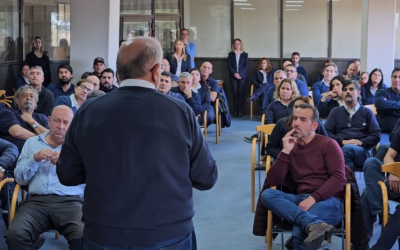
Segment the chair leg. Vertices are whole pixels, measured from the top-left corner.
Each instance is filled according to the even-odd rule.
[[[55,239],[57,239],[58,241],[59,237],[59,233],[57,231],[55,234]]]
[[[252,121],[253,117],[253,101],[251,101],[250,104],[250,118]]]

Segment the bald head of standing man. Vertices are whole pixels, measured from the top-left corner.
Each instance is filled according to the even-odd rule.
[[[165,248],[179,244],[185,249],[195,248],[196,242],[192,219],[194,215],[192,189],[207,190],[212,188],[217,180],[218,176],[216,163],[205,140],[192,109],[184,102],[156,91],[160,78],[162,58],[162,49],[158,41],[150,37],[137,37],[120,48],[117,60],[117,70],[121,81],[120,88],[104,96],[87,101],[77,112],[67,134],[57,166],[57,173],[61,182],[65,185],[74,185],[86,183],[85,200],[83,211],[84,232],[83,245],[89,249],[96,245],[111,247],[146,248],[150,247]],[[111,210],[105,204],[114,204]],[[171,140],[175,144],[171,148]],[[103,115],[98,115],[100,109]]]

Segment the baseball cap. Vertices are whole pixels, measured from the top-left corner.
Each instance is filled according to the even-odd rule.
[[[102,57],[98,57],[94,59],[94,63],[92,64],[95,64],[99,62],[105,64],[104,59]]]

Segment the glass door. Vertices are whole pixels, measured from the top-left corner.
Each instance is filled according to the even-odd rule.
[[[120,38],[128,41],[132,39],[133,37],[142,36],[152,36],[152,18],[148,17],[121,17],[120,36]]]
[[[155,37],[160,43],[163,49],[164,55],[165,56],[172,51],[173,45],[176,39],[179,38],[179,18],[175,17],[158,16],[156,17],[155,28]]]

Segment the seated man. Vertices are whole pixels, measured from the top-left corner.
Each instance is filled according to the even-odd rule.
[[[200,115],[202,109],[200,96],[191,89],[192,85],[192,82],[193,78],[191,74],[187,72],[182,72],[180,75],[178,84],[180,86],[171,88],[171,91],[175,93],[181,94],[185,99],[186,103],[191,107],[196,116]]]
[[[400,130],[396,130],[391,137],[391,141],[390,146],[383,160],[383,162],[374,156],[365,161],[364,168],[364,177],[366,186],[361,196],[364,219],[366,224],[367,234],[370,239],[372,237],[373,225],[375,223],[377,215],[383,212],[382,197],[382,191],[377,183],[380,181],[386,182],[389,199],[400,199],[400,178],[391,174],[387,180],[381,170],[381,165],[396,162],[400,162]]]
[[[89,71],[82,73],[81,79],[87,79],[91,81],[92,83],[93,81],[94,89],[95,90],[99,90],[100,86],[100,79],[95,75],[91,72],[87,72]]]
[[[397,206],[396,210],[393,216],[391,216],[391,217],[386,225],[383,229],[379,238],[376,243],[370,250],[382,250],[391,249],[395,243],[396,241],[400,236],[400,206]]]
[[[162,66],[161,68],[162,72],[166,72],[170,73],[170,65],[168,60],[166,59],[162,59]],[[179,77],[175,75],[172,75],[171,79],[171,83],[172,87],[174,87],[178,86]]]
[[[0,114],[0,137],[16,145],[19,151],[21,152],[23,145],[28,138],[36,136],[48,131],[48,120],[47,115],[35,113],[34,110],[37,104],[38,96],[38,92],[31,86],[27,85],[19,88],[14,95],[14,102],[17,109],[6,108]]]
[[[61,105],[65,105],[71,108],[74,114],[76,113],[76,112],[83,103],[87,100],[87,96],[89,92],[93,91],[94,86],[93,84],[90,80],[86,79],[82,79],[77,82],[76,87],[74,93],[69,96],[60,96],[56,101],[55,106]]]
[[[35,66],[31,68],[30,67],[29,81],[31,86],[34,87],[39,94],[39,98],[37,103],[37,107],[34,112],[45,114],[47,116],[49,116],[50,115],[54,105],[54,97],[52,92],[46,88],[42,86],[42,85],[44,81],[44,74],[43,69],[39,66]]]
[[[172,78],[173,76],[170,72],[164,71],[161,73],[160,80],[157,90],[161,93],[177,98],[183,101],[185,101],[185,98],[180,94],[170,91],[172,86]]]
[[[48,89],[53,93],[55,101],[59,96],[65,95],[68,96],[72,94],[74,90],[75,86],[71,81],[73,77],[73,70],[71,66],[66,64],[63,64],[58,67],[58,74],[59,82],[57,83],[53,83],[47,86]]]
[[[296,187],[296,195],[269,188],[262,192],[261,197],[262,204],[278,216],[293,224],[293,230],[292,234],[294,249],[318,249],[324,240],[329,239],[333,233],[336,225],[343,219],[344,186],[346,182],[343,155],[337,143],[333,139],[314,133],[318,126],[318,110],[310,104],[300,104],[293,112],[292,130],[287,133],[283,139],[283,148],[268,172],[265,182],[272,186],[282,185],[289,174]]]
[[[103,92],[108,93],[116,90],[117,88],[114,84],[113,86],[114,80],[114,72],[111,68],[108,68],[104,69],[100,76],[100,90],[105,91]]]
[[[212,103],[214,103],[216,99],[219,92],[220,92],[220,88],[218,82],[218,81],[211,77],[211,75],[213,71],[213,66],[210,62],[206,61],[201,65],[200,71],[201,75],[203,78],[209,89],[210,93],[210,99]]]
[[[400,117],[400,68],[396,68],[392,71],[391,80],[391,87],[386,89],[381,89],[376,92],[375,97],[375,104],[377,111],[377,119],[379,124],[381,128],[383,133],[390,133],[392,130],[396,122]]]
[[[56,230],[67,239],[69,245],[69,249],[80,249],[81,240],[83,233],[83,223],[81,223],[84,185],[67,187],[60,183],[56,173],[56,165],[66,133],[73,117],[73,112],[68,106],[58,106],[53,109],[49,122],[50,130],[38,136],[33,137],[27,140],[19,157],[15,171],[15,181],[21,185],[28,185],[29,198],[26,201],[20,208],[5,235],[6,242],[10,250],[17,249],[32,249],[32,241],[38,237],[42,233],[52,229]]]
[[[338,74],[338,69],[336,64],[332,63],[325,65],[323,72],[323,74],[324,78],[322,80],[315,83],[312,86],[313,97],[314,105],[317,106],[323,96],[322,94],[328,92],[331,84],[332,79]]]
[[[346,74],[347,73],[345,76],[344,76],[346,80],[357,80],[359,79],[358,74],[359,74],[358,70],[358,67],[356,63],[352,63],[348,66]]]
[[[345,94],[345,105],[333,109],[330,113],[325,124],[325,128],[329,136],[337,141],[342,148],[345,162],[345,165],[355,171],[357,167],[362,167],[365,161],[370,155],[369,150],[377,145],[380,140],[381,131],[372,110],[364,107],[359,103],[360,97],[360,88],[358,82],[354,81],[345,81],[343,85],[343,91]]]

